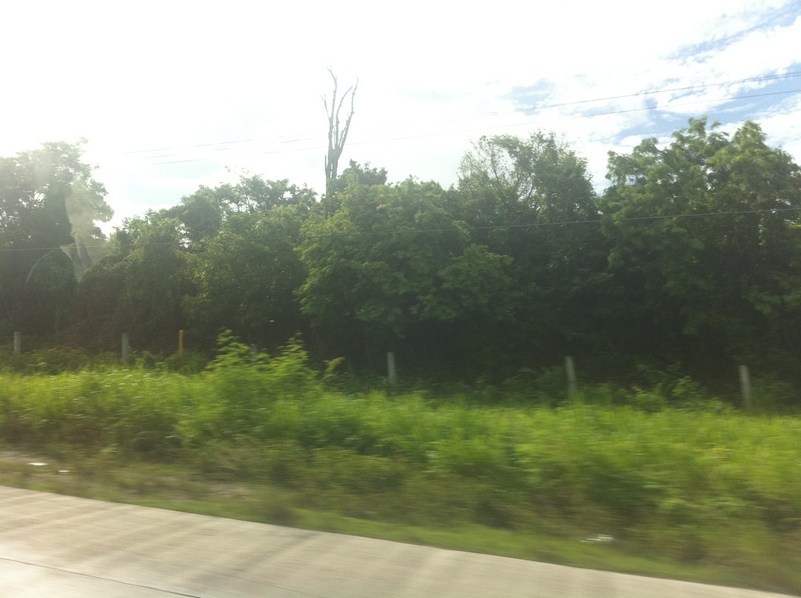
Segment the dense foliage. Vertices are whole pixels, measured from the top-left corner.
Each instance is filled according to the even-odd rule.
[[[62,143],[47,143],[39,150],[24,152],[12,157],[0,157],[0,302],[0,333],[7,339],[12,331],[23,331],[27,334],[49,336],[65,327],[70,311],[78,277],[92,265],[95,246],[104,236],[94,223],[109,220],[113,212],[104,200],[106,192],[103,186],[92,178],[92,168],[81,162],[81,146]]]
[[[231,482],[245,480],[279,487],[298,496],[283,518],[295,507],[335,512],[354,517],[441,529],[469,525],[543,534],[612,534],[625,553],[741,572],[736,582],[788,590],[798,590],[801,507],[801,437],[798,418],[745,416],[708,395],[685,377],[644,389],[625,390],[611,385],[589,387],[570,400],[546,393],[547,378],[506,390],[518,406],[483,406],[467,396],[433,400],[418,392],[390,397],[378,391],[350,396],[332,391],[308,363],[308,355],[296,339],[275,356],[252,354],[250,347],[224,335],[216,359],[200,374],[188,376],[169,371],[180,363],[75,370],[56,375],[0,373],[0,437],[9,442],[68,454],[72,452],[183,463],[198,474]]]
[[[296,497],[281,517],[306,509],[430,528],[480,526],[554,536],[613,533],[622,552],[728,572],[728,580],[797,592],[801,491],[798,399],[801,316],[801,170],[785,152],[768,146],[758,125],[748,122],[730,137],[700,118],[663,145],[646,139],[629,154],[609,156],[609,187],[598,196],[582,158],[551,134],[483,138],[465,155],[457,184],[448,189],[412,178],[390,185],[385,171],[352,162],[320,199],[309,189],[252,175],[214,189],[203,187],[173,207],[128,220],[109,238],[104,259],[90,253],[105,239],[95,225],[110,216],[103,189],[80,159],[80,147],[54,143],[0,162],[0,331],[6,344],[16,330],[43,349],[16,354],[0,345],[0,440],[95,458],[165,460],[208,478],[271,485]],[[738,363],[752,365],[754,413],[746,415],[731,406]],[[387,350],[397,353],[402,381],[390,389],[382,379]],[[576,357],[583,383],[569,391],[560,363],[566,354]],[[119,367],[118,346],[125,331],[135,351],[128,367]],[[186,329],[189,351],[175,353],[177,330]]]
[[[79,148],[57,144],[1,162],[0,261],[3,301],[0,330],[9,343],[12,329],[40,338],[45,345],[66,344],[93,350],[115,350],[124,331],[137,351],[173,352],[177,330],[186,329],[188,346],[209,353],[220,330],[229,329],[248,343],[271,351],[301,331],[316,361],[345,357],[345,366],[366,377],[383,371],[385,351],[394,350],[405,378],[499,382],[522,370],[552,366],[573,354],[586,378],[629,376],[639,365],[674,365],[708,383],[733,379],[739,363],[796,383],[801,322],[801,171],[786,152],[768,146],[758,125],[747,121],[731,136],[698,118],[664,145],[648,138],[627,155],[609,154],[609,186],[598,196],[581,157],[551,133],[483,138],[464,156],[458,183],[450,188],[412,179],[390,185],[384,171],[351,162],[322,198],[291,183],[247,176],[237,184],[200,189],[173,207],[129,220],[111,236],[106,258],[90,267],[79,282],[65,255],[52,249],[76,240],[77,220],[65,220],[68,198],[81,197],[95,221],[108,217],[102,190],[79,159]],[[33,175],[39,162],[61,164],[48,179]]]

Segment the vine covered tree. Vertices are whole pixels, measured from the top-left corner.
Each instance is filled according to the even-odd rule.
[[[691,119],[688,127],[674,133],[672,142],[662,149],[655,139],[646,139],[628,155],[610,154],[608,177],[612,183],[603,197],[605,233],[612,243],[609,259],[610,274],[619,290],[618,329],[620,344],[633,352],[653,354],[656,348],[677,360],[706,365],[707,370],[721,365],[718,360],[736,358],[755,364],[797,346],[801,312],[801,169],[785,151],[767,146],[764,132],[754,122],[745,122],[731,137],[703,119]]]
[[[523,363],[568,351],[573,354],[596,342],[593,316],[598,300],[599,277],[606,265],[606,243],[600,231],[597,199],[584,159],[552,133],[539,131],[526,138],[507,135],[481,138],[462,160],[459,183],[454,191],[455,213],[473,229],[473,239],[496,253],[513,259],[510,273],[520,294],[513,325],[503,332],[506,339],[499,350],[507,352],[507,362],[523,359]]]
[[[398,350],[410,360],[459,363],[464,356],[465,334],[479,338],[497,323],[510,317],[514,294],[507,271],[511,259],[490,252],[486,247],[472,242],[467,227],[450,214],[444,198],[445,192],[437,183],[408,180],[395,185],[362,183],[354,172],[340,196],[340,207],[332,216],[317,213],[304,224],[300,256],[309,273],[299,292],[302,310],[310,319],[318,339],[330,354],[345,355],[358,361],[374,361],[388,349]]]
[[[83,162],[81,144],[45,143],[41,149],[19,153],[12,157],[0,157],[0,300],[2,304],[0,327],[9,327],[35,335],[48,335],[63,327],[76,284],[76,273],[80,274],[91,265],[90,251],[105,237],[95,223],[111,219],[112,211],[105,200],[106,189],[92,177],[92,167]]]

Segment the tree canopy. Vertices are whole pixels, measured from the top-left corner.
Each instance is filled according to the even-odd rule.
[[[782,331],[797,316],[801,250],[798,224],[801,207],[801,170],[784,151],[768,147],[759,125],[748,121],[730,137],[703,119],[691,120],[687,128],[674,133],[672,143],[661,149],[653,138],[645,140],[628,155],[610,154],[609,173],[610,185],[600,205],[605,215],[604,231],[612,243],[609,255],[610,272],[627,303],[626,312],[637,327],[626,328],[638,349],[657,337],[678,356],[696,361],[724,355],[755,359],[789,341]]]
[[[111,219],[112,211],[105,200],[106,188],[92,177],[92,167],[83,162],[81,144],[45,143],[41,149],[23,152],[11,157],[0,157],[0,275],[3,312],[0,318],[0,329],[26,329],[35,334],[48,334],[64,325],[76,283],[76,277],[92,265],[96,247],[105,237],[96,224]]]
[[[801,322],[801,170],[788,153],[769,146],[759,125],[747,121],[730,135],[703,118],[691,120],[666,143],[646,138],[629,153],[609,155],[607,188],[598,195],[582,158],[554,133],[480,138],[464,155],[457,183],[449,188],[413,178],[391,184],[384,169],[354,162],[329,182],[324,197],[289,182],[247,175],[234,184],[200,188],[170,208],[128,220],[110,237],[108,257],[93,263],[78,281],[75,258],[102,238],[95,224],[110,216],[104,190],[81,159],[80,146],[56,144],[0,160],[0,257],[4,330],[18,329],[89,347],[112,348],[126,330],[136,348],[169,352],[178,328],[185,328],[191,346],[210,350],[219,331],[229,329],[243,340],[271,350],[302,331],[316,359],[346,358],[353,369],[378,371],[388,350],[397,352],[406,372],[471,380],[481,375],[504,379],[522,368],[549,366],[572,354],[597,371],[614,372],[637,363],[681,363],[695,374],[709,377],[743,362],[795,376]]]

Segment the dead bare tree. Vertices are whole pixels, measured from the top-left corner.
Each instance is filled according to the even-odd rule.
[[[326,96],[322,97],[329,121],[328,136],[328,152],[325,160],[326,188],[328,193],[331,181],[337,178],[339,160],[347,138],[354,113],[354,100],[358,85],[358,79],[356,84],[347,89],[337,103],[338,87],[338,81],[332,70],[328,69],[333,81],[333,93],[330,105]],[[344,124],[341,129],[340,113],[343,105],[349,94],[350,96],[350,110]]]

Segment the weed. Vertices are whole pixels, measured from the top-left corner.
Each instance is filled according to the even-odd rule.
[[[439,529],[479,525],[496,530],[564,532],[579,529],[620,538],[632,553],[645,552],[668,562],[737,569],[759,555],[762,571],[801,570],[798,554],[801,513],[801,420],[788,415],[768,417],[740,413],[714,399],[690,379],[666,376],[653,387],[628,390],[612,385],[582,388],[581,400],[567,404],[560,395],[547,400],[548,388],[563,371],[523,372],[500,388],[484,386],[492,406],[461,399],[429,400],[420,392],[389,397],[380,392],[350,395],[325,391],[320,377],[309,367],[307,354],[297,338],[278,355],[257,354],[231,337],[222,337],[219,356],[201,373],[190,375],[164,367],[86,369],[59,373],[0,373],[0,434],[6,442],[24,443],[79,462],[74,477],[60,478],[17,469],[0,471],[7,483],[50,488],[90,495],[106,479],[105,497],[128,496],[140,501],[167,493],[175,501],[193,501],[204,492],[190,482],[174,483],[169,475],[123,473],[129,462],[177,464],[211,484],[268,486],[276,491],[263,496],[249,492],[238,497],[238,511],[259,520],[292,525],[303,520],[305,508],[369,520]],[[778,392],[777,403],[787,402],[790,390],[765,383],[759,393]],[[498,400],[505,386],[519,395],[512,401]],[[801,581],[787,580],[784,588],[801,589]],[[202,507],[215,512],[222,508],[217,501]],[[216,493],[220,501],[236,499]]]

